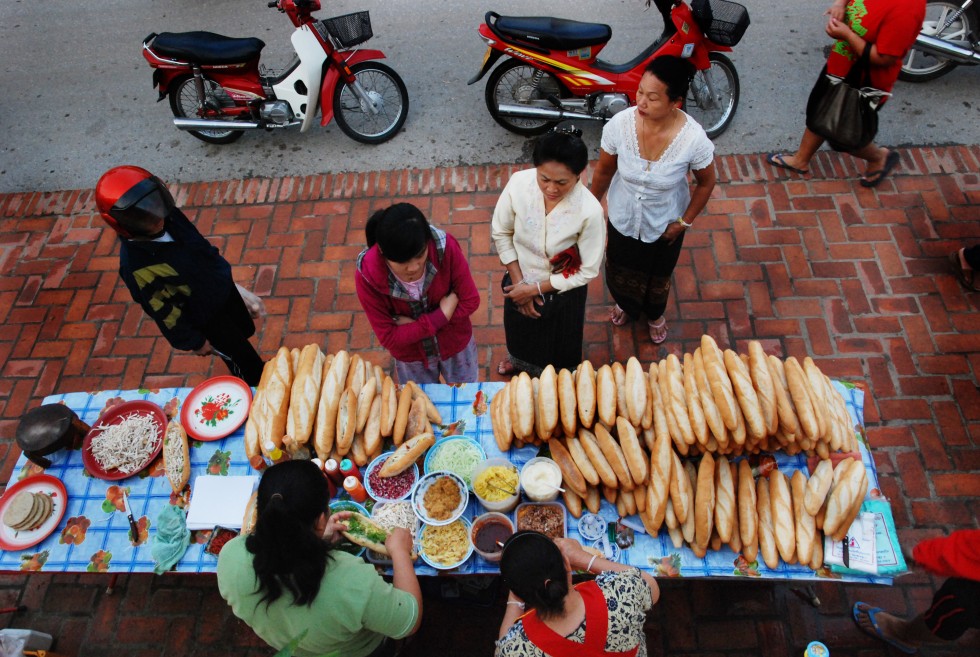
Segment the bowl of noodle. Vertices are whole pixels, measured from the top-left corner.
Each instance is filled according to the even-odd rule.
[[[438,570],[450,570],[460,566],[469,559],[474,549],[470,537],[472,524],[468,519],[462,517],[446,525],[423,525],[420,529],[418,534],[419,554],[425,563]]]
[[[134,400],[113,406],[103,414],[85,437],[82,448],[82,459],[86,470],[96,478],[112,481],[124,479],[137,474],[150,464],[162,449],[164,431],[168,420],[162,408],[155,403],[144,400]]]

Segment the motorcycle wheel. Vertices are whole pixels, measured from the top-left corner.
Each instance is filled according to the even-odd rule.
[[[509,59],[495,68],[488,79],[485,94],[486,105],[493,119],[507,130],[523,136],[531,136],[543,134],[559,123],[556,121],[508,116],[501,115],[498,110],[500,104],[513,104],[555,109],[554,104],[547,100],[549,96],[564,97],[569,95],[559,80],[553,75],[515,59]],[[535,82],[535,74],[541,78]]]
[[[180,118],[217,118],[210,116],[206,116],[199,108],[198,95],[193,76],[187,76],[177,80],[172,88],[169,97],[171,109],[174,116]],[[208,143],[217,144],[226,144],[234,142],[243,135],[245,131],[228,129],[230,130],[213,130],[187,131],[193,136]],[[213,108],[233,107],[235,103],[227,94],[221,85],[205,77],[206,102]],[[233,121],[229,120],[230,125]]]
[[[406,86],[398,74],[388,66],[374,61],[357,63],[351,68],[363,89],[379,106],[379,112],[374,114],[366,107],[347,84],[339,84],[335,87],[333,102],[335,118],[338,125],[345,134],[356,141],[369,144],[377,144],[389,140],[401,129],[407,118],[409,102]]]
[[[941,37],[937,33],[951,14],[959,9],[960,5],[954,0],[927,0],[926,11],[921,33],[930,36],[935,36],[969,49],[971,48],[970,35],[976,33],[977,26],[973,24],[974,16],[969,9],[958,17],[949,27],[942,32]],[[958,63],[913,48],[909,50],[903,61],[899,76],[901,80],[912,82],[925,82],[944,75],[956,67]]]
[[[711,64],[708,69],[696,72],[684,103],[684,110],[694,118],[703,128],[710,139],[714,139],[723,133],[729,126],[736,112],[740,95],[740,87],[738,75],[734,65],[728,57],[716,52],[710,52],[709,57]],[[714,99],[709,98],[707,79],[710,79],[714,93]]]

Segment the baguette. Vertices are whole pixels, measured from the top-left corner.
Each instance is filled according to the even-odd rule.
[[[646,510],[647,492],[647,484],[638,484],[632,493],[638,515]]]
[[[597,486],[589,486],[587,490],[587,495],[585,499],[586,508],[593,513],[599,513],[601,506],[601,494]]]
[[[290,349],[289,355],[290,355],[291,368],[294,373],[298,370],[300,358],[300,352],[299,348],[294,347]]]
[[[694,376],[698,391],[698,395],[705,421],[712,435],[720,445],[725,445],[728,441],[728,431],[712,393],[706,374],[701,349],[697,348],[693,354]],[[687,369],[685,360],[685,371]]]
[[[807,477],[798,469],[791,478],[791,491],[795,524],[796,546],[797,557],[800,563],[806,565],[811,562],[816,536],[816,532],[814,516],[807,512],[804,501],[807,488]]]
[[[769,569],[777,569],[779,562],[779,554],[775,539],[775,532],[772,514],[769,490],[769,482],[760,476],[756,483],[758,522],[758,537],[759,549],[763,556],[763,560]]]
[[[694,362],[694,356],[687,352],[684,356],[683,372],[684,382],[684,394],[691,427],[697,442],[704,446],[708,443],[709,430],[700,398],[696,381],[696,368]]]
[[[574,460],[569,452],[560,440],[549,441],[549,448],[553,460],[557,463],[562,474],[562,478],[568,488],[572,490],[581,497],[585,498],[587,485],[585,478],[578,468]]]
[[[560,421],[565,435],[570,437],[576,435],[578,424],[577,405],[575,384],[573,376],[569,370],[562,368],[558,373],[557,383]]]
[[[648,392],[652,407],[653,420],[652,424],[654,431],[655,438],[664,437],[667,441],[671,441],[672,439],[665,409],[661,399],[658,378],[658,368],[656,363],[651,363],[648,376]]]
[[[667,380],[671,410],[683,440],[688,445],[692,445],[697,441],[691,423],[686,401],[683,377],[679,360],[675,354],[669,354],[666,360]]]
[[[333,356],[328,367],[325,361],[314,429],[314,448],[319,458],[323,460],[327,459],[334,448],[336,435],[336,419],[343,387],[342,383],[346,377],[346,369],[350,363],[346,351],[339,351]]]
[[[365,361],[359,355],[355,354],[350,358],[350,367],[348,368],[347,377],[344,383],[344,388],[359,391],[364,384],[366,378],[365,369]]]
[[[827,509],[823,525],[823,530],[826,535],[837,536],[841,528],[845,533],[849,526],[842,527],[855,507],[859,508],[867,491],[867,481],[864,463],[860,460],[851,459],[849,464],[846,459],[836,466],[841,472],[827,500]]]
[[[785,475],[777,469],[769,474],[769,493],[775,542],[781,558],[785,563],[793,563],[796,551],[795,525],[790,487]]]
[[[715,493],[714,526],[722,543],[730,543],[738,520],[737,516],[738,512],[736,505],[735,482],[732,476],[732,471],[727,458],[723,455],[718,455],[715,465]]]
[[[731,537],[727,544],[735,554],[743,553],[743,548],[740,532],[738,507],[737,502],[737,485],[738,471],[737,466],[733,463],[729,462],[728,469],[736,492],[736,496],[732,518],[732,528]],[[755,559],[750,559],[745,555],[749,563]],[[717,532],[717,513],[716,515],[716,534]]]
[[[499,398],[499,402],[496,414],[496,421],[500,426],[500,437],[498,441],[498,447],[504,452],[508,451],[512,445],[513,437],[513,430],[510,409],[510,397],[511,389],[509,385],[504,385],[495,396],[495,399]]]
[[[355,432],[353,438],[349,452],[350,456],[356,465],[363,467],[368,464],[367,449],[366,451],[365,440],[363,433]]]
[[[549,436],[553,433],[559,422],[559,403],[557,385],[557,375],[553,366],[549,363],[539,376],[536,413],[536,418],[540,418],[540,429],[542,440]],[[584,496],[584,485],[582,489]]]
[[[396,447],[401,445],[406,436],[406,432],[409,416],[413,403],[411,387],[404,383],[399,394],[392,434],[393,442]]]
[[[616,419],[616,425],[619,442],[633,481],[638,485],[648,481],[649,475],[648,457],[641,447],[633,425],[625,418],[621,416]]]
[[[601,451],[616,474],[620,489],[632,490],[635,486],[627,461],[622,449],[603,424],[595,424],[595,436]]]
[[[689,451],[689,444],[685,441],[684,436],[678,424],[674,411],[670,389],[668,368],[666,359],[659,361],[658,367],[657,382],[663,407],[669,434],[671,437],[678,453],[686,456]]]
[[[596,379],[596,395],[598,419],[607,427],[615,426],[617,414],[617,387],[612,369],[608,364],[604,364],[597,370]]]
[[[164,437],[162,453],[165,473],[175,495],[179,495],[189,481],[190,471],[189,445],[185,430],[177,420],[170,420],[167,425]]]
[[[350,450],[355,432],[356,420],[356,412],[357,400],[354,391],[348,388],[342,393],[337,413],[337,417],[336,440],[335,445],[337,452],[340,456],[345,456]]]
[[[384,478],[396,476],[410,467],[436,442],[432,433],[422,433],[414,436],[403,442],[387,460],[382,465],[378,472],[380,477]]]
[[[735,413],[737,404],[731,382],[726,371],[723,354],[712,337],[708,335],[702,335],[701,342],[701,350],[706,374],[713,398],[718,408],[726,427],[731,431],[736,430],[737,422]]]
[[[383,442],[381,432],[381,415],[382,401],[381,396],[375,395],[372,402],[365,425],[363,433],[364,439],[364,448],[367,454],[373,454],[380,451]]]
[[[416,398],[412,401],[405,430],[405,436],[410,437],[425,433],[432,433],[426,414],[424,401],[420,398]]]
[[[579,427],[578,436],[581,445],[597,473],[603,485],[614,488],[618,487],[619,481],[617,475],[609,462],[604,455],[594,434],[584,427]]]
[[[711,537],[714,523],[714,518],[716,511],[715,462],[710,453],[705,453],[702,457],[698,469],[695,502],[695,544],[702,549],[706,548]]]
[[[408,384],[412,391],[412,399],[421,398],[425,406],[426,416],[429,422],[436,425],[442,425],[443,421],[437,408],[422,388],[412,380]]]
[[[625,385],[624,394],[630,423],[636,426],[640,426],[647,411],[648,405],[648,383],[641,364],[635,356],[631,356],[628,360],[625,370]]]
[[[747,459],[742,459],[738,466],[738,506],[739,530],[745,557],[750,562],[756,559],[759,544],[758,531],[758,524],[757,495],[751,467]]]
[[[359,433],[363,432],[369,417],[374,399],[377,394],[377,383],[372,375],[357,392],[356,417],[356,423],[355,432]]]
[[[670,472],[668,472],[666,478],[657,477],[652,476],[648,486],[646,488],[646,513],[651,526],[652,526],[651,536],[655,536],[664,522],[667,504],[670,496]]]
[[[753,340],[748,343],[749,357],[749,371],[753,385],[757,393],[759,403],[768,436],[776,433],[778,426],[778,411],[772,375],[769,369],[767,357],[760,342]]]
[[[385,544],[390,532],[359,512],[351,512],[350,518],[340,521],[345,527],[341,532],[343,536],[353,543],[369,549],[377,553],[390,556]]]
[[[670,486],[670,498],[673,504],[673,509],[679,524],[685,523],[689,515],[693,516],[694,494],[690,479],[676,452],[671,451],[672,460]]]
[[[290,351],[285,347],[281,347],[276,354],[264,367],[271,368],[261,399],[263,405],[259,417],[264,420],[264,424],[258,427],[261,450],[266,453],[266,443],[271,441],[276,448],[281,447],[286,428],[289,402],[292,380],[292,357]]]
[[[792,356],[785,359],[784,366],[788,388],[803,432],[807,438],[816,439],[819,435],[819,425],[817,421],[805,375],[798,361]]]
[[[684,538],[696,555],[704,552],[704,548],[698,545],[697,540],[697,516],[695,503],[696,497],[695,493],[698,483],[698,472],[692,462],[686,461],[683,467],[684,479],[686,479],[690,487],[691,492],[691,507],[688,511],[687,517],[682,523],[681,528]]]
[[[775,395],[779,427],[787,438],[793,440],[801,431],[798,418],[789,391],[783,363],[776,357],[771,355],[766,358],[773,381],[773,387]]]
[[[825,501],[833,480],[833,467],[830,460],[821,460],[807,482],[804,504],[806,512],[812,516],[816,516]]]
[[[803,366],[806,382],[808,383],[812,404],[819,428],[819,437],[828,437],[830,422],[828,400],[825,395],[825,387],[823,374],[810,356],[806,356],[803,362]]]
[[[398,400],[397,389],[390,375],[385,375],[383,380],[381,392],[381,407],[380,430],[382,437],[390,437],[393,433],[395,418],[397,414]]]
[[[588,429],[592,428],[594,421],[596,409],[596,390],[595,371],[590,361],[584,360],[579,366],[576,372],[576,397],[579,419],[582,426]]]
[[[534,436],[534,400],[533,385],[530,377],[526,372],[522,372],[513,378],[509,384],[512,388],[511,393],[511,412],[513,429],[515,437],[522,440],[526,440]]]
[[[620,515],[623,517],[632,515],[636,515],[638,510],[634,493],[632,490],[619,489],[618,492],[617,506],[621,501],[625,512]]]
[[[725,350],[724,355],[725,365],[745,421],[748,434],[755,440],[763,439],[768,435],[759,400],[752,383],[749,369],[737,354],[731,350]]]
[[[629,418],[629,412],[626,397],[626,371],[624,365],[616,360],[611,366],[614,379],[616,386],[617,412],[617,416]]]
[[[286,432],[293,440],[296,445],[302,445],[308,442],[313,430],[318,407],[322,380],[324,356],[316,344],[308,344],[300,351],[299,364],[292,382],[287,418]]]
[[[588,485],[594,486],[598,486],[602,481],[595,467],[589,458],[580,440],[577,436],[570,436],[565,438],[565,446]]]
[[[837,531],[832,536],[833,541],[840,541],[844,539],[853,523],[857,518],[860,513],[863,502],[864,495],[868,488],[868,480],[866,470],[860,470],[861,480],[858,486],[859,494],[846,518],[840,525]]]
[[[562,493],[564,503],[569,513],[575,518],[580,518],[583,513],[583,497],[578,495],[576,492],[570,489],[565,489]]]
[[[253,468],[260,469],[265,466],[265,461],[262,457],[262,452],[260,444],[260,427],[265,425],[264,412],[264,403],[261,398],[263,390],[266,386],[273,369],[267,362],[263,367],[259,383],[254,394],[244,430],[244,440],[246,455]]]

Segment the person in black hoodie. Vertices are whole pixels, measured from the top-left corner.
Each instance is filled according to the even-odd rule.
[[[203,356],[214,354],[222,358],[232,374],[254,387],[259,383],[264,362],[248,340],[256,332],[253,318],[260,312],[261,302],[256,298],[251,313],[234,282],[229,264],[176,207],[173,198],[162,181],[144,169],[133,166],[120,166],[105,172],[96,185],[96,203],[102,217],[120,237],[120,275],[134,299],[157,324],[173,348]]]

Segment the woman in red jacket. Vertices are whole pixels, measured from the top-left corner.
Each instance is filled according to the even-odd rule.
[[[464,255],[454,237],[430,224],[419,209],[409,203],[400,203],[375,213],[368,221],[366,227],[367,248],[358,255],[356,267],[356,289],[359,300],[380,343],[392,353],[400,382],[438,383],[441,375],[446,384],[477,381],[477,355],[470,317],[480,305],[480,298]]]

